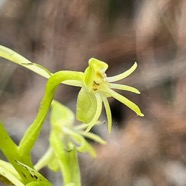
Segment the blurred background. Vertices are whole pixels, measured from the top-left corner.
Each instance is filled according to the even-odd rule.
[[[107,74],[111,76],[125,71],[137,60],[139,68],[129,77],[121,82],[138,88],[142,94],[138,96],[123,91],[122,94],[139,105],[145,115],[144,118],[137,117],[133,112],[115,100],[110,100],[114,121],[112,133],[108,136],[104,128],[97,128],[93,131],[108,141],[108,145],[102,146],[94,144],[97,151],[97,158],[93,159],[86,154],[80,157],[82,176],[84,186],[178,186],[186,186],[186,55],[186,1],[182,0],[96,0],[73,0],[69,1],[61,0],[0,0],[0,44],[11,48],[30,60],[46,67],[52,72],[64,69],[83,71],[87,66],[88,59],[94,57],[109,63],[109,69]],[[4,123],[14,140],[18,142],[26,129],[34,119],[38,110],[40,102],[45,90],[46,79],[0,58],[0,120]],[[62,85],[54,97],[74,110],[77,96],[79,89]],[[48,145],[49,124],[47,120],[38,142],[33,152],[34,162],[45,152]],[[41,170],[50,181],[56,186],[61,185],[61,179],[60,174],[53,174],[47,169]]]

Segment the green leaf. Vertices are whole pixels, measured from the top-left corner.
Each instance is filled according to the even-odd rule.
[[[52,74],[44,67],[38,64],[32,62],[25,58],[19,54],[8,48],[0,45],[0,57],[4,58],[8,60],[24,67],[42,76],[46,78],[49,78]]]
[[[93,118],[96,112],[97,106],[97,101],[95,95],[89,92],[84,88],[82,88],[79,93],[78,96],[76,110],[76,116],[77,120],[78,120],[85,123],[89,123]]]
[[[31,181],[33,182],[29,182],[29,183],[25,185],[28,186],[51,186],[46,183],[47,182],[41,181]]]
[[[8,185],[11,184],[13,184],[17,186],[24,186],[24,185],[21,180],[21,178],[14,168],[10,163],[0,160],[0,181]]]
[[[24,175],[25,180],[23,180],[10,163],[0,160],[0,181],[5,182],[3,183],[10,185],[8,184],[13,184],[17,186],[22,186],[26,185],[23,183],[27,183],[26,186],[52,186],[52,184],[38,172],[31,168],[17,161],[16,163],[19,165],[22,175]]]
[[[52,186],[52,184],[43,176],[38,172],[37,171],[22,163],[18,161],[15,162],[18,164],[18,165],[21,172],[25,179],[25,183],[26,181],[27,185],[32,186],[32,185],[34,186],[33,182],[34,183],[37,183],[38,186],[42,185],[45,186]]]

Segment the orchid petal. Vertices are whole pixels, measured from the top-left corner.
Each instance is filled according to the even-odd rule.
[[[107,64],[101,61],[94,58],[91,58],[89,61],[89,65],[85,71],[84,74],[84,82],[88,91],[90,91],[95,80],[100,79],[100,75],[102,77],[104,74],[105,76],[105,71],[107,70],[108,66]]]
[[[84,132],[80,132],[80,134],[81,134],[85,137],[90,139],[98,143],[103,145],[106,144],[106,141],[102,139],[102,138],[95,134],[90,132],[87,133],[83,131]]]
[[[78,120],[84,123],[88,123],[91,122],[96,112],[98,106],[97,103],[95,95],[87,91],[87,89],[83,88],[82,88],[79,93],[78,96],[77,102],[77,106],[75,107],[77,107],[76,111],[77,109],[76,116],[77,120]]]
[[[53,99],[51,106],[52,106],[51,119],[51,124],[52,124],[54,128],[58,128],[60,129],[64,126],[69,126],[70,128],[74,122],[74,113],[68,108],[58,102],[54,100]]]
[[[45,153],[34,166],[34,169],[38,171],[42,169],[43,167],[47,166],[47,164],[50,166],[52,160],[54,159],[55,155],[54,149],[50,146],[46,152]],[[56,168],[55,171],[57,171]]]
[[[113,83],[110,83],[110,88],[115,89],[121,90],[128,91],[138,94],[140,94],[139,90],[133,87],[126,85],[117,84]]]
[[[107,99],[107,98],[102,96],[102,98],[104,105],[107,117],[108,127],[108,131],[110,134],[112,127],[112,116],[109,103]]]
[[[73,140],[74,141],[77,143],[76,149],[80,152],[88,152],[94,157],[96,157],[96,153],[94,148],[87,142],[83,136],[73,131],[68,129],[69,128],[64,127],[64,129],[63,129],[66,134],[70,136]]]
[[[100,95],[97,95],[96,93],[95,98],[96,96],[97,108],[93,118],[88,124],[88,126],[85,132],[89,132],[91,128],[95,125],[99,118],[101,114],[102,108],[102,101]],[[86,113],[86,110],[85,111]]]
[[[136,104],[130,101],[130,100],[114,91],[110,89],[109,91],[112,97],[113,97],[124,104],[132,110],[139,116],[144,116],[144,115]]]
[[[107,82],[113,82],[118,81],[127,77],[132,73],[134,72],[137,67],[137,63],[135,62],[132,67],[128,70],[118,75],[113,76],[111,77],[107,77],[105,78]]]

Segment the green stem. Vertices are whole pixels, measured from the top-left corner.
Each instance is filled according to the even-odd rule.
[[[23,179],[24,180],[23,174],[22,176],[20,169],[19,168],[19,167],[15,161],[16,160],[21,161],[21,158],[19,156],[17,145],[16,145],[7,132],[2,123],[0,123],[0,148],[5,156],[6,156],[7,160],[12,164],[19,174]],[[27,162],[28,164],[30,163],[28,162]]]
[[[54,149],[55,155],[58,157],[56,157],[59,161],[60,168],[64,183],[65,186],[69,184],[70,185],[81,186],[81,178],[80,173],[79,164],[76,151],[76,148],[74,144],[69,144],[68,146],[64,144],[65,139],[63,138],[62,140],[54,131],[51,135],[50,140],[51,144]],[[68,150],[69,149],[71,150]]]
[[[72,180],[73,183],[76,183],[76,186],[81,186],[81,179],[79,166],[79,162],[78,160],[76,148],[74,147],[68,154],[68,158],[69,166],[71,170]]]
[[[27,130],[22,139],[19,145],[19,149],[20,155],[25,156],[29,155],[38,137],[43,124],[48,112],[56,90],[59,84],[64,81],[67,80],[71,80],[82,81],[83,72],[63,71],[59,71],[51,76],[48,81],[46,87],[45,95],[44,96],[41,103],[40,108],[35,120]],[[27,162],[22,162],[25,163]]]
[[[67,156],[67,152],[65,147],[64,140],[63,140],[60,138],[54,133],[52,133],[51,136],[51,144],[54,149],[55,154],[56,154],[58,161],[59,159],[60,170],[61,168],[61,173],[63,178],[64,184],[65,185],[69,183],[71,183],[72,179],[71,172],[70,173],[71,166],[70,168],[68,163]]]
[[[7,158],[7,159],[12,160],[16,158],[13,156],[17,156],[18,152],[17,151],[17,146],[14,142],[10,137],[6,130],[5,129],[2,123],[0,123],[0,148],[3,152]]]

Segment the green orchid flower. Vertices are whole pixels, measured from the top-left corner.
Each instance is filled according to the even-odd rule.
[[[88,152],[91,156],[95,157],[96,153],[94,147],[85,139],[88,138],[98,143],[103,144],[107,143],[103,139],[96,135],[90,132],[85,133],[84,131],[85,125],[80,125],[74,126],[75,118],[74,114],[71,110],[60,103],[54,100],[51,105],[52,107],[51,114],[51,122],[50,141],[50,145],[47,151],[38,162],[35,166],[35,170],[39,170],[45,166],[47,166],[53,171],[57,171],[61,170],[65,185],[69,184],[74,182],[79,186],[81,182],[79,172],[79,166],[77,158],[77,152]]]
[[[66,73],[65,71],[58,72],[53,74],[49,70],[42,66],[31,62],[17,53],[5,47],[0,46],[0,56],[39,74],[44,77],[49,79],[49,87],[46,93],[49,94],[53,94],[57,86],[61,83],[69,85],[81,87],[78,97],[76,109],[76,118],[80,121],[87,124],[86,132],[88,132],[97,122],[101,114],[102,108],[102,104],[104,105],[107,117],[108,123],[108,131],[110,134],[112,127],[112,119],[111,112],[108,100],[109,97],[112,97],[124,104],[132,110],[139,116],[144,116],[143,114],[137,105],[125,97],[117,93],[114,89],[129,91],[137,94],[141,93],[135,88],[130,86],[118,84],[113,82],[121,80],[129,76],[137,67],[137,62],[127,71],[115,76],[111,77],[107,77],[106,72],[108,65],[102,61],[92,58],[89,61],[89,65],[84,73],[70,71]],[[44,115],[41,111],[39,116]],[[47,98],[48,103],[52,101]]]
[[[106,72],[108,65],[101,61],[94,58],[89,59],[89,67],[85,70],[84,75],[84,81],[81,89],[78,96],[77,107],[77,119],[83,122],[88,124],[86,131],[89,131],[95,124],[98,120],[101,114],[102,108],[102,102],[104,105],[108,122],[108,132],[110,133],[112,126],[112,118],[109,103],[107,98],[112,97],[124,104],[132,110],[139,116],[144,116],[143,114],[137,105],[125,97],[119,94],[112,89],[115,89],[129,91],[137,94],[141,93],[135,88],[130,86],[113,83],[123,79],[130,75],[137,67],[137,62],[128,70],[121,74],[111,77],[107,77]]]

